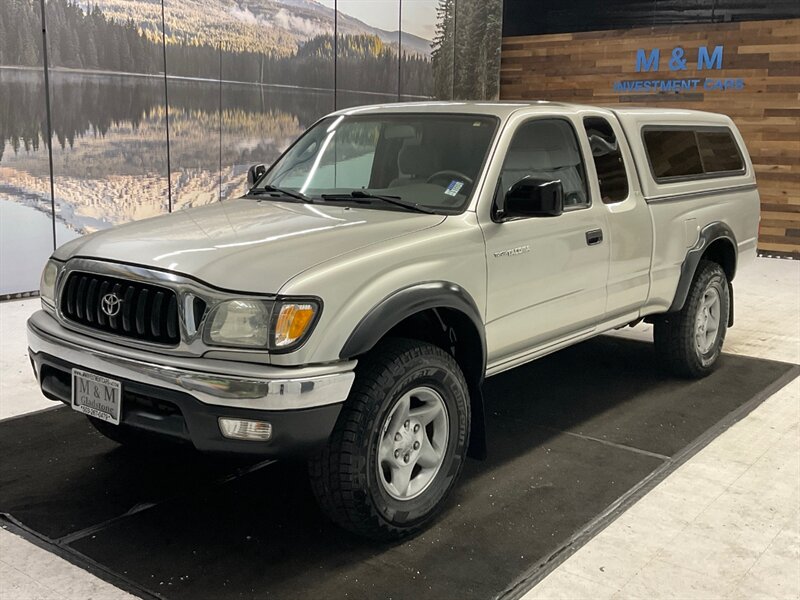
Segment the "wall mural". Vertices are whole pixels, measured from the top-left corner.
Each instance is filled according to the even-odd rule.
[[[364,104],[437,98],[490,99],[498,95],[502,0],[252,0],[247,3],[231,0],[5,0],[0,3],[0,254],[0,297],[36,289],[41,268],[54,247],[77,236],[133,220],[241,195],[249,164],[272,161],[305,128],[332,109]],[[46,12],[49,88],[45,87],[41,5]],[[44,103],[48,93],[52,109],[49,122]],[[53,155],[52,196],[48,145]]]

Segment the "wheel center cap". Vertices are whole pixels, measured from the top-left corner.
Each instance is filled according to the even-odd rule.
[[[397,433],[394,444],[396,461],[401,464],[406,464],[416,457],[420,450],[422,439],[422,425],[415,421],[409,421],[407,426],[402,426]]]

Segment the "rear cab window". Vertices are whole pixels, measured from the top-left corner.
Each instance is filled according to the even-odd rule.
[[[611,125],[604,117],[585,117],[584,122],[584,128],[589,141],[593,159],[597,174],[601,198],[604,204],[610,204],[623,201],[628,198],[629,194],[628,174],[617,137]]]
[[[742,174],[746,171],[742,154],[730,129],[724,126],[688,127],[646,126],[642,133],[645,149],[654,179],[660,183],[698,179],[716,178]]]

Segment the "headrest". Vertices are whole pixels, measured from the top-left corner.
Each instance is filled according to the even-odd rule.
[[[401,150],[398,156],[398,165],[403,175],[411,175],[419,177],[428,176],[434,172],[434,160],[432,149],[429,145],[422,145],[418,142],[405,145]]]
[[[596,134],[589,135],[589,140],[593,155],[594,157],[604,156],[608,154],[618,152],[618,145],[615,140],[613,143]]]
[[[526,171],[531,169],[533,162],[532,157],[529,151],[522,150],[518,150],[511,148],[507,154],[503,168],[504,170],[517,171],[515,170]]]
[[[537,171],[548,171],[566,167],[574,167],[580,164],[581,160],[576,140],[571,127],[565,122],[559,121],[533,122],[521,130],[507,156],[506,168],[515,170],[530,169]],[[512,159],[515,166],[511,166]],[[525,135],[529,131],[530,135]]]

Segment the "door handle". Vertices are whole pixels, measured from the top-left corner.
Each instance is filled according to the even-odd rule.
[[[585,232],[586,242],[589,246],[601,244],[603,240],[603,233],[602,229],[596,229]]]

